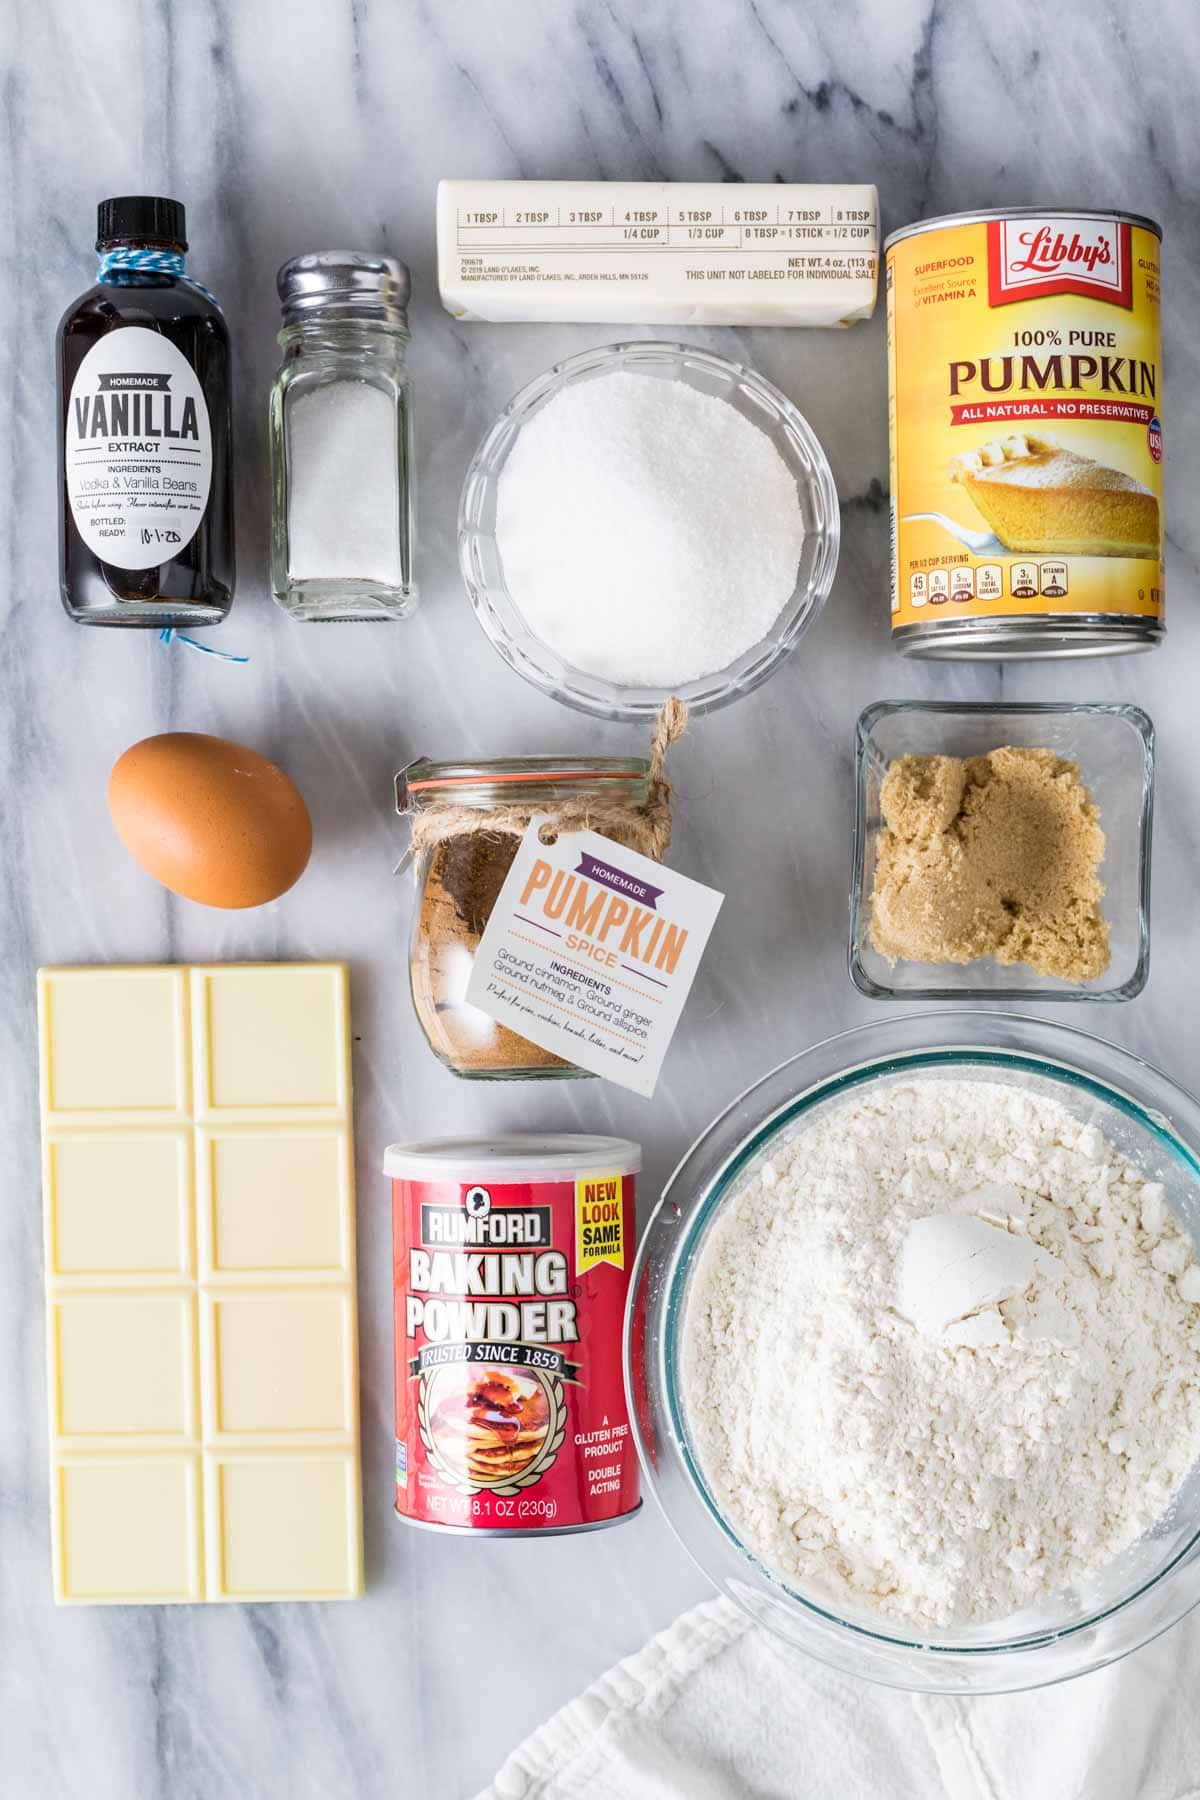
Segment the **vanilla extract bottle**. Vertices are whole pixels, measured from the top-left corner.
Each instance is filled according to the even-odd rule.
[[[229,334],[217,300],[185,274],[186,226],[184,206],[172,199],[127,195],[102,202],[98,210],[98,280],[63,316],[57,335],[60,479],[60,586],[64,606],[72,618],[88,624],[194,628],[223,620],[232,601],[235,573],[233,528]]]

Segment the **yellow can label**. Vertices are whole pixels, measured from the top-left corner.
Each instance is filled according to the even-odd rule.
[[[1163,606],[1163,538],[1159,240],[1152,230],[1119,218],[1025,214],[945,225],[901,239],[889,248],[886,268],[893,557],[892,628],[953,626],[962,619],[1109,614],[1160,620]]]

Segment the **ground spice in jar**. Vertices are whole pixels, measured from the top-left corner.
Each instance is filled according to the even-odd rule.
[[[477,946],[520,843],[514,834],[481,830],[438,843],[432,851],[422,890],[410,967],[414,1005],[430,1046],[457,1072],[498,1074],[539,1070],[569,1072],[573,1066],[462,1001]]]
[[[509,834],[483,830],[462,837],[451,838],[439,844],[435,852],[431,879],[453,904],[457,916],[473,939],[481,936],[515,856],[517,841]]]
[[[670,788],[663,772],[667,751],[686,726],[686,708],[672,700],[658,717],[650,759],[578,759],[543,757],[473,765],[416,762],[397,777],[397,807],[411,819],[419,895],[410,948],[410,978],[415,1009],[431,1049],[458,1075],[487,1078],[572,1076],[584,1073],[554,1053],[534,1044],[465,1001],[477,947],[524,834],[534,816],[545,817],[544,831],[590,830],[659,861],[665,854],[670,840]]]

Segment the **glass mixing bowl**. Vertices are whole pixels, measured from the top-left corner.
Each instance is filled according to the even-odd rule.
[[[679,1373],[680,1345],[690,1283],[708,1232],[736,1182],[766,1156],[777,1135],[861,1092],[914,1076],[982,1078],[1048,1094],[1097,1127],[1148,1177],[1164,1183],[1169,1204],[1186,1232],[1200,1239],[1200,1103],[1151,1066],[1116,1046],[1071,1028],[1013,1014],[956,1010],[933,1012],[862,1027],[826,1041],[777,1068],[736,1100],[704,1133],[676,1169],[649,1224],[638,1255],[626,1324],[626,1372],[639,1448],[649,1484],[685,1548],[716,1586],[782,1639],[845,1672],[910,1690],[987,1693],[1019,1690],[1065,1680],[1125,1656],[1175,1623],[1200,1601],[1200,1471],[1194,1469],[1166,1515],[1119,1558],[1052,1602],[996,1624],[934,1630],[922,1636],[889,1618],[789,1587],[741,1543],[710,1495],[691,1445]]]
[[[779,666],[822,607],[834,582],[840,538],[840,513],[836,489],[825,453],[803,415],[780,390],[752,369],[691,346],[658,341],[616,344],[584,352],[556,365],[522,389],[507,406],[481,444],[468,469],[460,502],[457,538],[462,575],[478,621],[503,660],[528,682],[565,704],[600,717],[635,722],[652,721],[673,692],[696,714],[721,707],[756,688]],[[498,485],[502,470],[525,423],[563,388],[609,374],[621,369],[681,383],[731,404],[770,438],[796,483],[805,531],[795,588],[766,636],[729,666],[672,689],[624,686],[573,667],[529,629],[508,589],[495,532]]]

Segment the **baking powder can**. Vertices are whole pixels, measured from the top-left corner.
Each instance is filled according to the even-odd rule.
[[[410,1524],[503,1536],[555,1534],[597,1528],[627,1518],[638,1508],[638,1468],[622,1371],[623,1318],[635,1246],[635,1188],[642,1155],[636,1143],[614,1138],[562,1135],[426,1140],[389,1147],[384,1164],[393,1192],[396,1440],[396,1512]]]
[[[947,659],[1091,655],[1152,647],[1164,633],[1162,368],[1160,310],[1160,228],[1152,219],[1118,212],[1026,208],[933,218],[892,234],[886,242],[892,567],[892,640],[906,654]]]

